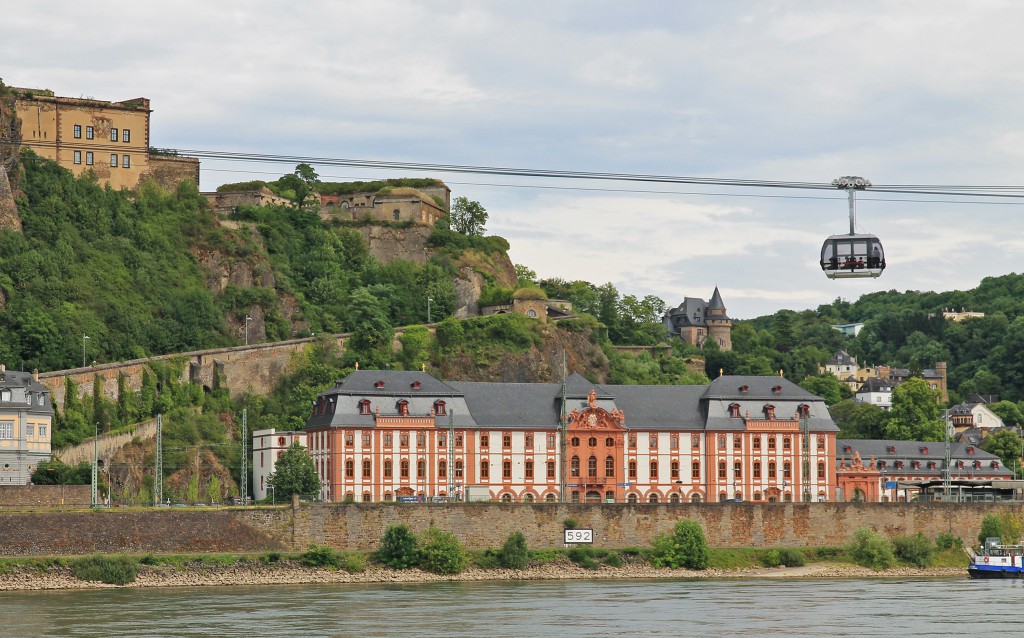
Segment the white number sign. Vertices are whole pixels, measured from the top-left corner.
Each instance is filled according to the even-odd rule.
[[[593,529],[564,529],[564,544],[585,543],[593,543]]]

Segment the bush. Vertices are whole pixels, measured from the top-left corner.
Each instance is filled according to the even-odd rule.
[[[576,519],[569,517],[571,518],[566,518],[563,522],[563,527],[567,530],[576,529],[580,526]]]
[[[282,558],[281,552],[270,552],[261,556],[261,561],[265,564],[269,564],[279,562]]]
[[[910,536],[902,536],[898,537],[893,540],[893,545],[895,549],[895,555],[901,560],[919,567],[928,567],[933,561],[936,548],[934,543],[920,532]]]
[[[856,564],[878,570],[884,570],[894,565],[894,549],[891,541],[868,527],[863,527],[854,532],[854,537],[846,550]]]
[[[459,574],[468,567],[468,557],[463,547],[454,534],[431,527],[422,534],[418,540],[417,545],[418,562],[420,567],[428,571],[439,574]]]
[[[982,520],[981,529],[978,535],[978,541],[980,545],[984,544],[986,538],[991,537],[1002,537],[1002,522],[1000,516],[993,514],[986,514]]]
[[[673,568],[684,567],[688,569],[701,570],[706,569],[710,561],[710,552],[702,529],[699,524],[691,520],[677,521],[673,535],[662,535],[656,538],[651,556],[652,563],[657,567],[669,567]]]
[[[937,534],[936,541],[937,548],[944,550],[949,549],[963,549],[963,539],[951,533],[944,533]]]
[[[788,548],[786,549],[781,549],[778,553],[781,564],[787,567],[797,567],[805,565],[806,561],[806,558],[803,552],[796,549]]]
[[[766,551],[761,554],[760,559],[761,564],[765,567],[772,568],[780,566],[782,563],[779,551],[772,549]]]
[[[839,556],[843,553],[843,549],[835,547],[820,547],[815,549],[815,558],[822,559],[835,558]]]
[[[501,566],[505,568],[519,570],[524,569],[528,566],[530,558],[525,538],[522,533],[517,531],[511,533],[498,554],[498,561]]]
[[[155,556],[151,554],[147,554],[140,559],[138,563],[149,566],[154,566],[159,564],[158,560]]]
[[[311,544],[308,550],[302,554],[300,560],[304,565],[316,567],[325,567],[338,568],[341,563],[341,558],[339,554],[329,546],[321,545]]]
[[[567,554],[568,558],[574,563],[586,569],[596,570],[600,568],[600,564],[595,559],[593,547],[581,547],[577,546],[570,549]]]
[[[117,585],[125,585],[135,581],[137,574],[137,564],[128,557],[112,557],[96,555],[73,560],[70,565],[73,575],[80,580],[95,581]]]
[[[375,560],[394,569],[404,569],[416,566],[418,562],[417,558],[416,539],[406,525],[392,525],[387,528],[381,542],[381,546],[374,555]]]

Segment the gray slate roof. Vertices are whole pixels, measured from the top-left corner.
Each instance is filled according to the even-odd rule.
[[[36,381],[32,373],[8,370],[0,371],[0,388],[10,391],[10,401],[0,401],[0,408],[7,410],[25,410],[30,413],[44,415],[52,415],[53,411],[49,390],[38,381]],[[43,397],[40,405],[40,397]]]

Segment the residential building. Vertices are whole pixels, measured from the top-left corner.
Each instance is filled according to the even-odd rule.
[[[883,377],[872,377],[865,380],[861,385],[854,396],[854,401],[860,403],[869,403],[887,411],[891,410],[892,406],[892,397],[893,383],[890,379]]]
[[[727,351],[732,350],[731,337],[732,322],[728,315],[718,287],[716,286],[710,301],[706,302],[701,298],[685,297],[683,303],[675,308],[669,309],[663,317],[663,322],[669,334],[701,348],[709,338],[716,342],[720,350]]]
[[[839,350],[823,366],[819,367],[819,373],[829,372],[852,389],[855,393],[859,388],[861,381],[858,380],[857,376],[860,369],[857,360],[844,350]]]
[[[864,327],[864,323],[847,323],[845,324],[841,324],[831,325],[831,328],[840,332],[849,337],[856,337]]]
[[[252,432],[252,454],[253,500],[265,500],[269,493],[269,478],[274,472],[277,460],[292,444],[297,443],[305,447],[307,438],[304,432],[298,431],[284,431],[278,432],[273,428]]]
[[[835,493],[835,426],[822,399],[781,377],[722,376],[705,386],[627,386],[594,384],[574,372],[563,384],[441,381],[424,372],[357,370],[317,396],[305,429],[310,453],[322,480],[324,500],[373,502],[415,498],[462,498],[467,490],[509,502],[567,501],[572,502],[715,502],[737,499],[768,502],[833,500]]]
[[[908,484],[940,480],[944,478],[945,460],[945,443],[885,440],[840,439],[836,441],[837,451],[837,478],[838,498],[846,501],[895,502],[913,500],[917,497],[919,488]],[[950,480],[961,482],[992,480],[1010,480],[1014,478],[1013,471],[1002,466],[999,458],[968,442],[950,442]]]
[[[21,144],[42,157],[53,160],[77,176],[89,171],[93,172],[102,184],[107,184],[116,189],[137,187],[145,177],[150,177],[166,188],[173,189],[183,178],[199,183],[199,159],[150,151],[150,99],[142,98],[113,102],[84,98],[57,97],[52,90],[10,87],[15,96],[15,110],[21,125]]]
[[[38,463],[50,460],[53,410],[49,391],[39,382],[37,373],[29,373],[6,370],[6,366],[0,365],[0,484],[27,485]]]

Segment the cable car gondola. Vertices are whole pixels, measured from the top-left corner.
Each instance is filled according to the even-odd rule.
[[[855,233],[855,190],[862,190],[871,184],[868,180],[858,177],[842,177],[831,182],[836,186],[847,191],[849,196],[850,230],[849,234],[833,235],[825,240],[821,250],[820,265],[829,279],[879,277],[885,267],[885,255],[881,242],[875,235]]]

